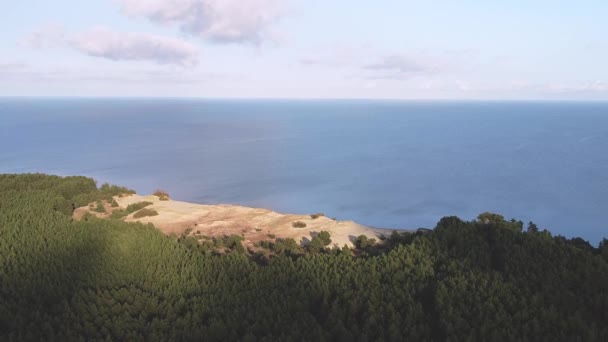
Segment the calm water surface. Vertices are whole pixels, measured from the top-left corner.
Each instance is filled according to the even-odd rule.
[[[271,208],[278,211],[301,213],[323,212],[338,219],[352,219],[372,226],[396,228],[432,227],[442,216],[456,215],[469,220],[485,210],[528,221],[533,220],[541,227],[566,236],[581,236],[596,244],[608,232],[608,103],[508,102],[401,102],[379,101],[271,101],[100,99],[0,99],[0,173],[41,172],[65,175],[77,174],[132,187],[140,193],[149,193],[159,187],[168,190],[177,199],[205,203],[231,203]]]

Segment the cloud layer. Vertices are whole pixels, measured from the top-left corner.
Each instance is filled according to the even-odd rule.
[[[19,45],[26,47],[39,49],[44,48],[52,48],[60,46],[64,43],[65,39],[65,34],[63,26],[59,24],[52,23],[43,26],[37,29],[19,41]]]
[[[136,68],[129,67],[125,69],[112,67],[108,68],[94,68],[87,66],[50,66],[38,67],[18,62],[0,62],[0,83],[7,82],[13,84],[17,82],[30,82],[38,84],[45,83],[91,84],[98,83],[123,84],[127,83],[140,84],[147,84],[151,83],[163,85],[196,84],[205,83],[212,80],[228,80],[235,77],[231,75],[178,69]]]
[[[85,54],[92,56],[105,58],[116,61],[125,60],[146,60],[153,61],[160,64],[177,64],[182,66],[191,67],[198,64],[198,51],[195,46],[182,40],[168,37],[148,34],[118,32],[105,27],[98,27],[78,35],[69,41],[70,46]]]
[[[379,61],[364,66],[364,69],[372,71],[372,75],[368,78],[389,79],[406,79],[419,74],[424,74],[433,73],[441,69],[438,63],[431,60],[431,59],[419,56],[403,55],[394,55],[382,57]]]
[[[280,0],[116,0],[121,6],[123,11],[130,16],[145,17],[154,22],[164,24],[177,24],[183,32],[215,43],[252,43],[257,45],[273,37],[269,27],[278,20],[283,12]]]

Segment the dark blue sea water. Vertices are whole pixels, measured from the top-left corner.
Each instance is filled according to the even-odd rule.
[[[538,102],[413,102],[381,101],[297,101],[93,99],[6,99],[0,99],[0,172],[41,172],[65,175],[87,175],[99,180],[129,186],[141,193],[149,193],[157,188],[166,189],[176,199],[205,203],[231,203],[271,208],[278,211],[301,213],[323,212],[338,219],[352,219],[371,226],[397,228],[433,227],[442,216],[457,215],[467,220],[486,210],[527,221],[532,220],[541,227],[566,236],[581,236],[596,244],[608,231],[608,103]]]

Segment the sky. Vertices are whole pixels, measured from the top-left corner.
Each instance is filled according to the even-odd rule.
[[[0,96],[163,97],[319,99],[328,98],[366,99],[529,100],[608,100],[608,1],[598,0],[424,1],[400,0],[20,0],[0,0]]]

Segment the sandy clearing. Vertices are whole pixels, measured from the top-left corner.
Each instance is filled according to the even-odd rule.
[[[269,235],[274,235],[279,238],[292,238],[301,243],[306,243],[318,232],[324,230],[331,234],[332,245],[342,246],[346,244],[352,247],[354,239],[361,234],[378,240],[382,235],[389,236],[393,230],[368,227],[352,221],[336,221],[324,216],[314,219],[309,215],[283,214],[261,208],[254,208],[224,204],[212,205],[205,205],[171,200],[167,201],[161,201],[155,196],[130,195],[125,197],[114,197],[120,208],[124,209],[130,204],[145,201],[154,203],[147,207],[157,211],[160,215],[135,219],[132,214],[124,219],[128,222],[138,221],[144,223],[151,223],[166,234],[181,234],[189,228],[193,229],[191,234],[198,233],[209,236],[219,236],[235,234],[244,236],[246,245],[250,245],[257,241],[270,239]],[[306,228],[295,228],[291,225],[297,220],[306,223]]]

